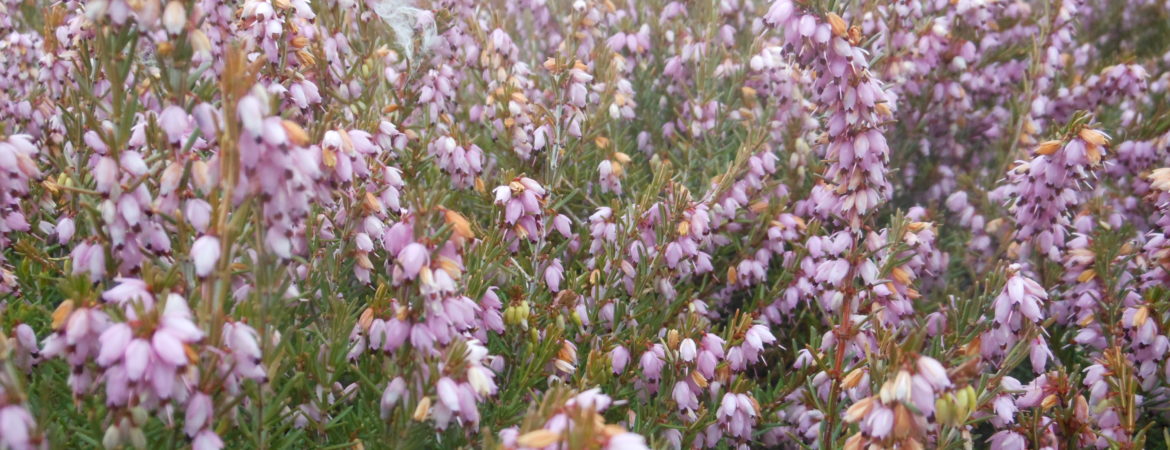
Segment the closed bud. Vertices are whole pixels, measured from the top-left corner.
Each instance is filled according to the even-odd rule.
[[[838,15],[834,13],[829,12],[826,17],[829,24],[831,28],[832,33],[837,36],[841,36],[845,34],[847,30],[847,26],[844,20]]]
[[[46,178],[42,183],[44,187],[54,194],[58,193],[60,189],[61,183],[50,178]]]
[[[1146,178],[1151,182],[1151,186],[1154,188],[1164,192],[1170,192],[1170,168],[1159,168],[1153,170]]]
[[[203,31],[199,29],[194,29],[188,35],[189,42],[193,50],[197,54],[210,54],[212,47],[211,41]]]
[[[753,102],[757,96],[757,90],[750,87],[745,86],[741,88],[741,94],[745,101],[749,103]]]
[[[903,439],[910,435],[910,433],[914,424],[914,419],[908,408],[904,404],[900,403],[895,406],[894,411],[895,414],[894,419],[893,434],[896,439]]]
[[[964,397],[964,404],[963,406],[965,413],[961,419],[965,420],[969,414],[977,409],[978,403],[978,397],[973,387],[969,385],[962,390]]]
[[[1062,147],[1063,143],[1058,140],[1050,140],[1041,143],[1037,147],[1035,151],[1036,155],[1043,155],[1045,156],[1054,154],[1058,150]]]
[[[147,447],[147,442],[145,434],[141,427],[134,427],[129,430],[129,438],[131,446],[137,449],[143,449]]]
[[[674,329],[670,329],[667,333],[667,337],[666,341],[669,349],[677,349],[680,342],[680,337],[678,331]]]
[[[374,212],[379,212],[384,211],[385,208],[384,205],[378,197],[371,192],[367,191],[364,200],[363,204],[369,211]]]
[[[842,446],[843,450],[861,450],[863,445],[864,441],[863,435],[859,432],[854,434],[848,438],[843,447]]]
[[[889,404],[895,402],[894,389],[894,384],[891,382],[884,382],[881,387],[878,394],[882,402],[882,403]]]
[[[121,446],[121,434],[117,426],[111,425],[106,428],[102,441],[103,447],[107,449],[114,449]]]
[[[312,66],[316,64],[316,59],[311,52],[305,49],[300,49],[295,52],[297,58],[300,63],[306,66]]]
[[[570,341],[566,340],[562,342],[561,350],[558,353],[558,357],[562,360],[575,364],[577,361],[577,355],[576,348]]]
[[[207,163],[202,160],[197,160],[192,163],[191,172],[191,178],[196,188],[205,194],[210,193],[214,187],[212,181],[210,169]]]
[[[894,380],[893,395],[896,400],[904,402],[907,402],[911,400],[912,385],[912,378],[909,372],[901,369]]]
[[[709,383],[707,379],[698,371],[691,371],[691,377],[692,381],[700,388],[704,388],[708,387]]]
[[[900,266],[892,269],[890,275],[893,280],[902,285],[908,285],[911,283],[910,274]]]
[[[54,330],[60,330],[65,325],[66,321],[74,310],[74,300],[68,299],[61,303],[52,314],[52,318],[51,325]]]
[[[172,35],[176,35],[182,31],[187,21],[187,16],[186,9],[179,0],[173,0],[168,3],[164,12],[162,20],[164,28]]]
[[[423,397],[418,404],[412,416],[413,420],[421,422],[427,418],[431,404],[431,401],[429,397]]]
[[[857,386],[862,378],[865,372],[865,370],[861,368],[857,368],[848,373],[842,380],[841,384],[842,388],[847,389],[851,389]]]
[[[513,306],[510,306],[504,309],[504,321],[506,325],[515,325],[517,322],[516,316],[517,308]]]
[[[332,168],[336,167],[337,161],[337,156],[336,151],[328,147],[323,147],[321,150],[322,159],[322,163],[325,167]]]
[[[457,212],[452,210],[445,210],[444,213],[445,221],[449,224],[451,224],[454,235],[461,239],[468,240],[474,239],[475,235],[471,228],[471,224],[464,216]]]
[[[1097,130],[1086,128],[1082,128],[1078,134],[1081,139],[1095,146],[1103,146],[1109,143],[1109,138],[1103,133]]]
[[[843,417],[843,420],[850,423],[856,423],[867,415],[873,407],[876,398],[872,396],[865,398],[850,406],[846,411]]]
[[[948,395],[938,397],[935,402],[935,418],[938,423],[946,425],[954,425],[955,415],[953,401],[953,397],[949,393]]]
[[[1079,395],[1075,398],[1074,405],[1074,412],[1077,419],[1083,422],[1088,420],[1089,408],[1087,401],[1083,395]]]
[[[282,120],[281,125],[288,136],[289,141],[296,146],[301,147],[307,146],[309,143],[309,136],[299,124],[288,120]]]
[[[146,423],[149,418],[148,413],[145,408],[139,406],[130,409],[131,417],[133,424],[140,427]]]
[[[357,266],[367,270],[372,270],[374,267],[372,262],[366,252],[358,252],[356,256],[356,264]]]
[[[1134,313],[1133,318],[1133,327],[1140,327],[1145,324],[1149,317],[1149,310],[1146,306],[1142,306]]]
[[[366,308],[362,313],[359,318],[358,324],[363,330],[368,331],[373,321],[374,312],[372,308]]]

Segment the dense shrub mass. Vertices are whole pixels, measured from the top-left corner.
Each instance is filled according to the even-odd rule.
[[[1141,448],[1166,446],[1170,403],[1170,2],[1151,0],[0,0],[0,448],[595,448]]]

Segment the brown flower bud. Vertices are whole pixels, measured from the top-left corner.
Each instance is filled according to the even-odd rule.
[[[1043,155],[1045,156],[1054,154],[1058,150],[1062,147],[1063,143],[1058,140],[1048,140],[1038,145],[1034,153],[1038,155]]]
[[[431,402],[430,397],[423,397],[417,406],[412,416],[413,419],[420,422],[426,419],[429,413]]]
[[[69,299],[61,303],[52,314],[51,319],[51,325],[54,330],[60,330],[65,324],[74,309],[75,305],[73,300]]]
[[[309,144],[309,137],[306,131],[301,126],[294,122],[287,120],[282,120],[281,124],[287,135],[290,142],[299,147],[303,147]]]
[[[828,22],[831,28],[833,35],[838,36],[844,36],[847,30],[847,25],[843,19],[838,15],[830,11],[826,16]]]

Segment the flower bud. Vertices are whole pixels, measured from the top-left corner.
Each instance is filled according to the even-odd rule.
[[[963,413],[959,416],[960,420],[965,422],[968,416],[977,409],[978,403],[978,397],[972,386],[968,385],[961,392],[963,396],[962,399],[962,409]]]
[[[200,29],[195,29],[190,33],[188,34],[188,38],[193,51],[197,54],[201,54],[210,55],[212,47],[209,37]]]
[[[182,31],[187,21],[187,15],[186,10],[182,3],[178,0],[172,0],[167,5],[164,12],[162,20],[164,28],[172,35],[177,35]]]
[[[904,404],[900,403],[894,407],[894,419],[893,434],[896,439],[905,439],[910,433],[914,424],[914,419],[908,408]]]
[[[129,438],[131,446],[137,449],[142,449],[146,448],[147,444],[146,437],[144,432],[141,427],[132,427],[129,432]]]
[[[70,299],[64,301],[56,308],[51,317],[51,325],[54,330],[60,330],[65,324],[74,310],[74,301]]]
[[[1063,146],[1063,142],[1056,140],[1050,140],[1041,143],[1037,147],[1034,153],[1037,155],[1047,156],[1053,154]]]
[[[146,423],[149,418],[148,411],[144,407],[138,406],[130,409],[132,422],[136,425],[140,427]]]
[[[431,401],[429,397],[423,397],[418,404],[412,416],[413,420],[421,422],[427,418],[431,404]]]
[[[955,416],[953,396],[949,394],[936,398],[935,405],[935,418],[938,423],[946,425],[954,425]]]
[[[102,441],[103,447],[107,449],[114,449],[121,446],[121,434],[117,426],[112,424],[106,428]]]
[[[868,414],[874,405],[875,397],[871,396],[865,398],[850,406],[846,411],[843,417],[843,421],[850,423],[856,423]]]
[[[841,384],[842,388],[847,389],[851,389],[857,386],[865,373],[865,370],[862,368],[856,368],[848,373],[842,380]]]
[[[847,25],[843,19],[838,15],[834,13],[829,12],[826,16],[828,22],[831,28],[832,33],[837,36],[841,36],[845,34],[847,30]]]

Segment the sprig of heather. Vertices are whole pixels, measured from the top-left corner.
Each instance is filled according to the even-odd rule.
[[[1046,141],[1037,146],[1031,159],[1016,162],[1008,173],[1007,184],[993,192],[993,198],[1007,202],[1016,223],[1014,237],[1019,245],[1018,254],[1024,257],[1033,253],[1058,261],[1068,241],[1068,228],[1078,205],[1084,201],[1083,197],[1108,151],[1109,137],[1100,131],[1075,124],[1066,139]]]
[[[782,30],[786,44],[796,59],[817,73],[818,77],[813,86],[815,102],[826,110],[827,116],[825,120],[826,142],[822,154],[828,164],[825,170],[826,184],[815,187],[811,195],[819,201],[815,210],[824,217],[835,217],[854,230],[861,227],[862,218],[889,197],[889,182],[885,179],[890,151],[881,127],[891,116],[893,99],[869,71],[867,54],[858,46],[861,38],[859,29],[849,27],[843,18],[831,12],[823,16],[803,10],[790,1],[773,2],[764,20]]]

